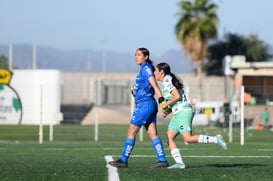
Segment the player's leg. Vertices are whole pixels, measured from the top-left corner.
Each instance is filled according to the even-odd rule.
[[[182,136],[184,140],[187,143],[194,143],[211,144],[218,144],[222,149],[227,150],[227,146],[221,135],[214,136],[204,135],[192,135],[191,132],[186,132],[185,134],[184,132]]]
[[[156,102],[157,101],[150,101],[146,103],[145,112],[146,117],[147,115],[145,122],[145,127],[147,131],[147,133],[152,142],[152,145],[157,156],[159,160],[153,167],[167,167],[168,165],[168,164],[165,153],[163,144],[161,138],[159,137],[156,125],[156,119],[158,110],[158,106]]]
[[[140,128],[141,127],[136,126],[132,124],[131,123],[128,130],[128,134],[126,139],[124,143],[122,154],[121,160],[125,163],[127,163],[133,149],[135,145],[135,137],[138,132]]]
[[[135,137],[140,128],[141,127],[136,126],[132,124],[131,123],[128,130],[128,134],[123,146],[122,155],[121,153],[121,158],[115,161],[112,161],[108,163],[111,165],[117,167],[128,167],[128,160],[135,145]]]
[[[135,137],[139,130],[142,125],[142,122],[144,114],[142,113],[142,109],[138,107],[139,106],[141,107],[141,105],[139,105],[134,110],[131,121],[130,121],[131,123],[128,129],[127,137],[124,142],[121,158],[115,161],[107,162],[111,165],[117,167],[128,167],[128,160],[133,149],[135,144]]]
[[[182,136],[185,142],[188,143],[194,143],[213,144],[218,144],[222,149],[227,150],[227,148],[226,144],[221,135],[214,136],[202,135],[192,135],[192,122],[194,114],[190,111],[187,111],[179,113],[180,119],[178,120],[183,120],[183,124],[181,121],[181,126],[182,124],[185,129],[181,130]]]
[[[168,127],[167,134],[167,141],[169,148],[170,151],[172,156],[176,163],[175,164],[168,167],[168,169],[184,169],[185,167],[184,161],[183,161],[181,153],[175,140],[176,137],[178,133],[179,125],[175,124],[177,123],[175,116],[174,115],[170,122]]]
[[[198,143],[209,144],[218,144],[222,149],[226,151],[227,149],[227,145],[221,135],[213,136],[203,135],[199,135],[198,142]]]
[[[147,133],[150,138],[151,139],[153,148],[159,161],[152,167],[167,167],[168,165],[168,164],[165,153],[163,144],[161,138],[158,136],[156,127],[155,123],[152,123],[148,125],[147,129]]]

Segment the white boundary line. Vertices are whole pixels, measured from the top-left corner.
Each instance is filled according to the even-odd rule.
[[[112,166],[108,164],[109,161],[113,161],[113,157],[111,155],[107,155],[103,158],[105,158],[107,165],[106,163],[106,168],[108,168],[108,181],[120,181],[120,180],[117,168]]]
[[[118,170],[117,168],[112,166],[108,164],[109,161],[113,161],[113,157],[118,157],[121,155],[107,155],[103,158],[105,158],[107,165],[106,163],[106,168],[108,168],[108,181],[120,181],[119,174],[118,175]],[[273,156],[200,156],[196,155],[194,156],[184,156],[182,157],[195,158],[273,158]],[[156,157],[153,155],[132,155],[129,157],[137,157],[141,158],[150,157]],[[166,157],[170,157],[172,156],[168,156]]]
[[[54,150],[52,151],[59,150],[77,150],[81,151],[92,150],[97,150],[99,151],[104,150],[109,151],[116,150],[120,150],[120,148],[73,148],[57,147],[48,147],[50,148],[45,148],[45,150]],[[273,149],[248,149],[251,150],[262,151],[273,152]],[[134,150],[153,150],[153,148],[134,148]],[[189,150],[193,150],[192,149],[184,148],[179,149],[183,151]],[[10,149],[5,147],[6,148],[0,148],[1,149]],[[208,150],[206,149],[198,149],[201,150]]]
[[[273,156],[261,156],[263,155],[259,156],[255,155],[251,156],[246,156],[248,155],[242,156],[229,155],[227,156],[223,155],[219,156],[211,155],[204,156],[196,155],[192,155],[190,156],[183,156],[184,159],[184,157],[193,158],[207,158],[205,157],[210,158],[273,158]],[[132,155],[129,157],[136,157],[143,158],[148,157],[146,158],[157,157],[154,155]],[[120,155],[111,155],[111,157],[120,157]],[[171,156],[165,156],[168,157],[173,157]]]

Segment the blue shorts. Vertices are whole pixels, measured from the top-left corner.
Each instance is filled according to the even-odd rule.
[[[149,100],[142,101],[138,103],[137,103],[130,122],[134,125],[139,127],[147,125],[151,123],[156,123],[156,119],[158,110],[158,106],[156,101],[153,99]]]

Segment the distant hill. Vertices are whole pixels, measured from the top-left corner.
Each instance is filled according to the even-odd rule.
[[[43,46],[36,46],[36,67],[43,69],[57,69],[61,71],[68,72],[112,72],[120,72],[118,73],[127,72],[137,72],[139,68],[135,65],[134,55],[129,54],[125,53],[120,53],[109,51],[95,51],[87,49],[75,50],[63,50],[51,47]],[[170,64],[174,73],[187,73],[191,72],[190,68],[190,64],[183,54],[182,50],[180,49],[178,50],[170,50],[164,53],[159,57],[151,57],[155,64],[165,61]],[[32,69],[32,45],[23,45],[13,45],[13,67],[21,69]],[[4,54],[7,58],[9,54],[8,45],[0,45],[0,54]]]

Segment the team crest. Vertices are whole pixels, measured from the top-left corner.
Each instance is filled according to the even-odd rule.
[[[22,106],[21,101],[18,94],[17,93],[14,88],[13,88],[9,85],[12,77],[12,72],[4,69],[0,69],[0,123],[5,124],[12,124],[16,123],[21,124],[22,116]]]

